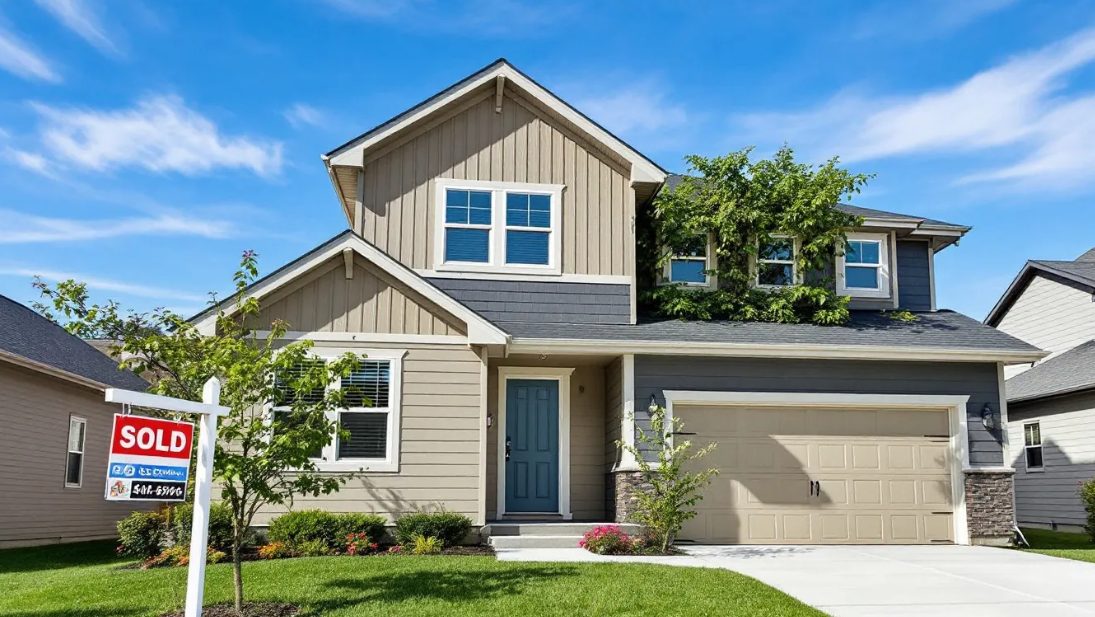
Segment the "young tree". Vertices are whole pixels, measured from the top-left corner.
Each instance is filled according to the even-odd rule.
[[[118,303],[90,304],[85,284],[67,280],[52,288],[38,280],[34,283],[46,301],[34,305],[47,318],[61,320],[70,333],[114,340],[113,354],[124,367],[151,377],[153,393],[200,402],[204,382],[214,376],[222,381],[220,404],[230,408],[230,415],[219,419],[213,476],[222,498],[231,508],[233,519],[232,553],[236,611],[242,613],[244,595],[240,554],[255,514],[266,505],[291,504],[295,496],[328,494],[337,490],[354,474],[321,475],[311,456],[342,430],[327,412],[344,407],[345,398],[358,396],[366,407],[372,404],[359,393],[327,386],[356,370],[360,357],[350,354],[326,363],[310,358],[311,341],[280,343],[289,325],[279,320],[269,324],[270,335],[263,340],[250,327],[261,319],[259,302],[244,291],[258,277],[257,254],[247,251],[235,276],[234,312],[218,311],[216,334],[203,335],[183,317],[166,309],[123,314]],[[287,411],[271,413],[273,405]]]
[[[684,522],[697,516],[694,507],[702,498],[702,491],[720,471],[714,468],[696,472],[688,471],[689,462],[705,457],[718,446],[715,442],[694,452],[691,441],[673,438],[673,434],[682,434],[684,426],[683,421],[675,417],[668,421],[665,407],[650,405],[650,431],[637,427],[637,446],[617,439],[616,445],[630,453],[637,461],[642,485],[636,487],[636,503],[631,518],[645,527],[659,544],[662,552],[667,552],[674,542]],[[658,465],[656,469],[644,456],[643,449],[657,453]]]

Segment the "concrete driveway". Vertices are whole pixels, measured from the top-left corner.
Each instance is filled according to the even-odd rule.
[[[684,550],[705,565],[733,570],[758,579],[836,617],[900,616],[915,615],[979,617],[1063,617],[1095,615],[1095,564],[996,548],[953,546],[778,547],[735,547],[689,547]]]

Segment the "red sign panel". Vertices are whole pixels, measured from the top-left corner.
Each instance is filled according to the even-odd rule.
[[[131,415],[116,415],[110,450],[110,455],[132,455],[189,461],[194,429],[193,423],[181,422]]]

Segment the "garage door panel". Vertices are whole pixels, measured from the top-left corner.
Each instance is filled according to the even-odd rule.
[[[805,474],[797,475],[764,475],[756,474],[743,477],[741,483],[745,497],[745,506],[752,508],[764,506],[770,507],[775,506],[779,507],[795,505],[808,505],[811,501],[809,484],[810,480]]]

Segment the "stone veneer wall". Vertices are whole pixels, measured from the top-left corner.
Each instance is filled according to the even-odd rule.
[[[628,518],[634,507],[635,499],[634,495],[636,487],[641,485],[641,473],[632,471],[618,471],[613,473],[613,490],[612,513],[614,522],[621,523],[628,522]]]
[[[1014,535],[1014,508],[1013,471],[1009,470],[978,471],[972,470],[965,473],[965,496],[970,539],[972,544],[1006,545],[1012,542]]]

